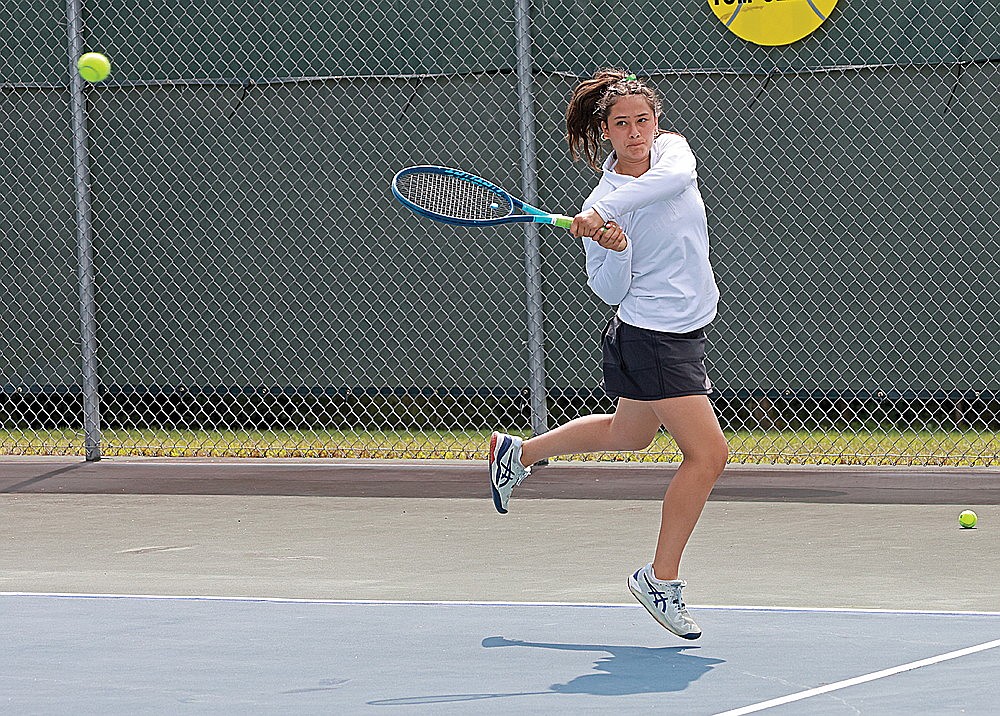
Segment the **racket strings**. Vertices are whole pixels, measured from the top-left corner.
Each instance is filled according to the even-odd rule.
[[[466,220],[486,220],[500,218],[510,215],[513,206],[508,199],[485,187],[456,176],[426,172],[417,172],[401,176],[396,186],[404,198],[421,208],[447,217]]]

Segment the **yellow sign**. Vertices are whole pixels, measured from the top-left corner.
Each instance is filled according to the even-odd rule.
[[[764,46],[780,46],[793,43],[811,34],[827,19],[836,5],[837,0],[708,0],[709,5],[719,20],[731,31],[742,39]]]

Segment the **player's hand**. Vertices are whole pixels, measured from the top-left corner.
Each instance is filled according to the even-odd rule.
[[[589,209],[576,215],[573,219],[570,231],[573,236],[578,238],[583,236],[592,237],[597,233],[600,228],[605,225],[605,221],[594,209]]]
[[[617,223],[610,221],[602,225],[591,238],[604,248],[618,252],[624,251],[628,244],[627,237],[624,231]]]

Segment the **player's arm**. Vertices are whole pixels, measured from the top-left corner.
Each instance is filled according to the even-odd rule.
[[[610,305],[618,305],[628,292],[632,278],[632,257],[631,244],[618,224],[614,224],[604,232],[598,231],[595,237],[582,237],[586,254],[586,267],[588,278],[587,284],[601,300]],[[599,237],[603,232],[607,237]]]
[[[679,135],[669,135],[667,145],[655,164],[642,175],[609,193],[593,205],[593,209],[607,220],[616,218],[654,203],[672,200],[685,191],[689,186],[697,181],[696,163],[695,158],[686,140]]]

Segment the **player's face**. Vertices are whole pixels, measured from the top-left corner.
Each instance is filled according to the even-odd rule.
[[[657,128],[657,118],[647,98],[643,95],[633,94],[621,97],[609,108],[607,121],[602,125],[602,129],[607,135],[617,155],[619,162],[630,164],[642,163],[648,160]]]

